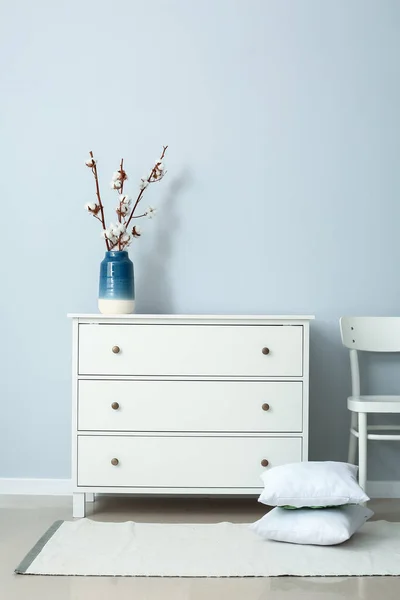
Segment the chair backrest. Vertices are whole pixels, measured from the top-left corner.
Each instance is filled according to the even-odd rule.
[[[400,317],[342,317],[340,320],[340,326],[342,341],[347,348],[361,351],[380,352],[400,352]]]

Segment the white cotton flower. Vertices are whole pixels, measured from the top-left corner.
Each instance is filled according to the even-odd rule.
[[[165,168],[163,163],[161,162],[157,165],[157,169],[162,172],[162,170],[163,172]]]
[[[122,242],[126,243],[130,241],[131,239],[130,235],[129,234],[125,232],[122,236],[121,239]]]
[[[122,176],[120,171],[117,171],[113,173],[112,177],[112,181],[116,181],[122,179]]]
[[[96,163],[97,161],[92,157],[88,157],[90,158],[85,161],[85,165],[89,167],[93,167]]]
[[[84,206],[85,209],[90,212],[95,210],[96,208],[96,203],[86,203]]]
[[[116,180],[118,181],[113,181],[110,183],[111,189],[120,189],[122,186],[122,181],[120,180]]]
[[[126,204],[121,203],[119,207],[117,207],[117,212],[119,211],[122,215],[126,215],[127,214],[129,210],[129,206]]]
[[[109,238],[110,239],[116,236],[117,234],[117,225],[113,223],[110,223],[109,228],[108,226]]]
[[[134,237],[140,237],[142,233],[142,231],[140,227],[138,226],[134,226],[132,230],[132,233]]]
[[[153,207],[152,208],[150,205],[145,214],[148,218],[153,218],[155,215],[157,211],[157,209]]]
[[[101,234],[101,238],[102,237],[106,239],[110,239],[110,237],[111,233],[110,233],[109,229],[104,229],[106,230],[102,230]]]
[[[119,200],[121,204],[126,204],[124,205],[129,206],[131,202],[131,198],[127,195],[121,194],[119,196]]]
[[[109,229],[112,233],[112,235],[118,238],[121,234],[125,232],[126,228],[124,224],[123,223],[119,223],[115,224],[111,223],[109,227]]]
[[[146,180],[148,179],[141,179],[140,185],[139,186],[141,190],[142,190],[146,189],[149,184],[150,183]]]

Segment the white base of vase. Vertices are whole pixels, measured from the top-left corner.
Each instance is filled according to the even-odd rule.
[[[102,299],[98,299],[98,306],[100,313],[105,314],[129,314],[134,313],[135,307],[135,300],[120,300]]]

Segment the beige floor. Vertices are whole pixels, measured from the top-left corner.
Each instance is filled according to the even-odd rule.
[[[0,496],[0,600],[132,600],[172,599],[177,600],[210,600],[226,598],[226,600],[317,600],[376,599],[392,600],[400,598],[400,577],[348,578],[299,578],[197,579],[58,577],[14,576],[13,570],[27,552],[50,525],[57,519],[71,519],[71,500],[67,498]],[[96,520],[120,521],[129,520],[157,522],[216,522],[221,521],[250,522],[263,514],[263,507],[252,500],[220,500],[136,499],[128,497],[99,497],[87,515]],[[378,518],[393,521],[400,521],[400,501],[380,500],[370,503]]]

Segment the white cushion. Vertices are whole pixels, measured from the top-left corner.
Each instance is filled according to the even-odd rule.
[[[303,462],[279,466],[266,471],[261,475],[264,485],[264,489],[259,498],[259,502],[272,506],[283,506],[288,505],[299,508],[306,507],[334,506],[348,504],[360,504],[370,500],[357,482],[357,473],[358,467],[350,464],[338,462]]]
[[[375,513],[363,506],[357,505],[316,510],[308,509],[288,510],[277,507],[249,527],[264,539],[300,544],[321,545],[337,545],[347,540]]]

